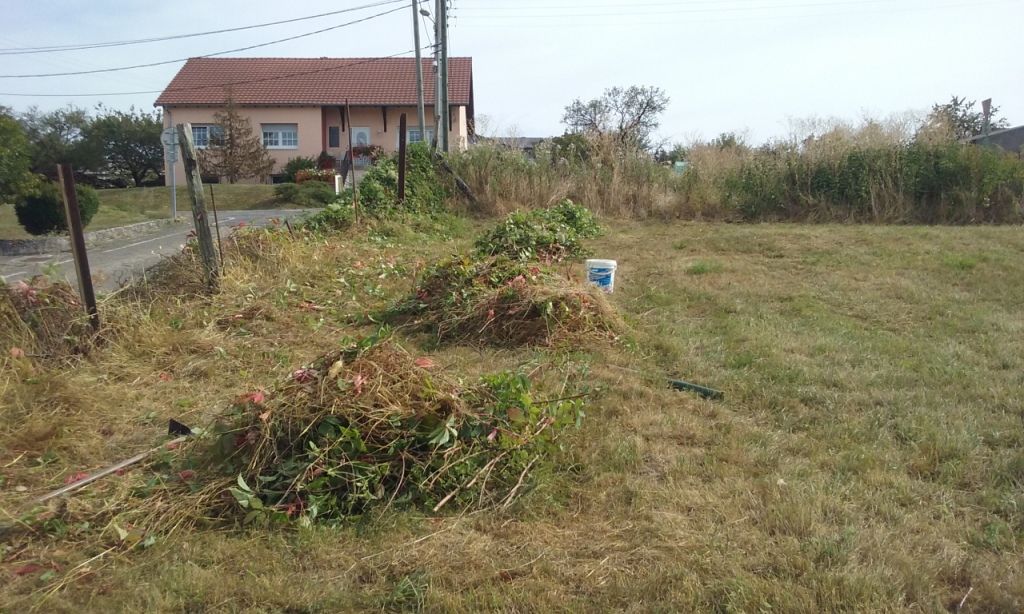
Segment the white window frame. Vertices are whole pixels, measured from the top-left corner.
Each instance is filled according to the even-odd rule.
[[[411,144],[417,142],[422,142],[421,138],[413,139],[414,132],[418,137],[420,132],[418,127],[409,127],[407,130],[407,143]],[[424,129],[428,138],[426,142],[428,145],[433,142],[435,131],[434,126],[426,126]],[[398,145],[397,136],[396,138],[396,149]]]
[[[216,138],[215,134],[222,129],[219,124],[192,124],[192,138],[196,149],[204,149],[209,148],[211,137]],[[199,136],[200,132],[204,135],[201,141]]]
[[[265,148],[269,150],[273,149],[275,150],[280,149],[291,150],[298,149],[299,145],[298,134],[298,125],[294,123],[289,124],[261,124],[262,141]]]

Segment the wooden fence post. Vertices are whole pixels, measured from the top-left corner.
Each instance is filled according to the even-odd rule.
[[[398,200],[404,202],[406,191],[406,169],[407,161],[406,157],[407,123],[407,118],[405,113],[400,114],[399,131],[399,139],[398,148],[399,157],[398,178]]]
[[[192,205],[192,211],[196,234],[204,269],[206,284],[211,291],[216,290],[218,283],[218,262],[209,225],[200,171],[196,151],[192,137],[192,129],[190,123],[177,124],[178,138],[185,169],[187,183]]]
[[[57,167],[70,237],[71,244],[79,285],[80,295],[89,317],[93,329],[98,330],[100,324],[92,279],[88,261],[79,205],[76,192],[73,171],[71,165],[67,163],[62,163]]]

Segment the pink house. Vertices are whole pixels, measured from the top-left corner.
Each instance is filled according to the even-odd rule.
[[[249,118],[254,130],[262,133],[263,143],[275,161],[274,174],[290,159],[299,156],[316,157],[323,151],[340,159],[347,153],[350,132],[355,145],[376,145],[389,152],[397,149],[399,116],[406,113],[410,141],[433,140],[435,132],[433,104],[435,91],[432,61],[423,60],[426,113],[425,135],[418,130],[415,58],[194,58],[187,61],[154,104],[163,108],[164,127],[185,122],[191,123],[196,147],[205,147],[215,126],[213,115],[224,106],[229,96],[238,109]],[[449,58],[449,141],[453,149],[465,149],[473,130],[474,107],[471,57]],[[175,175],[178,185],[185,183],[183,168],[179,159]],[[351,110],[351,126],[346,121],[343,109],[347,99]]]

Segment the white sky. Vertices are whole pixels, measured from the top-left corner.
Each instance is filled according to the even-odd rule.
[[[924,110],[954,94],[979,100],[990,96],[1013,125],[1024,123],[1024,0],[452,0],[451,55],[473,56],[477,114],[489,117],[491,132],[529,136],[560,135],[562,109],[575,97],[592,98],[610,86],[655,85],[672,97],[658,136],[671,141],[713,137],[724,131],[746,131],[754,142],[788,133],[790,118],[835,117],[850,119]],[[373,3],[378,0],[351,0],[291,4],[266,0],[176,0],[172,2],[7,0],[0,44],[4,49],[143,38],[255,24]],[[50,73],[123,66],[206,54],[296,35],[396,8],[404,10],[349,27],[229,56],[352,57],[384,56],[413,49],[410,1],[297,23],[226,34],[150,44],[60,53],[0,56],[0,74]],[[105,74],[48,78],[0,78],[0,104],[20,110],[34,104],[46,109],[66,105],[150,108],[157,94],[71,97],[67,94],[154,90],[164,87],[182,63]],[[8,93],[60,94],[55,97],[14,97]]]

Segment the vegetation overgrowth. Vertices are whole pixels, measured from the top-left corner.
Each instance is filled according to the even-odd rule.
[[[452,166],[468,182],[488,213],[500,213],[523,206],[542,209],[566,197],[584,204],[601,215],[641,218],[650,217],[747,221],[772,221],[972,224],[1024,222],[1024,161],[1012,153],[932,136],[922,129],[915,133],[871,121],[859,126],[828,125],[801,137],[753,148],[736,137],[682,147],[676,158],[685,165],[682,171],[656,161],[648,153],[624,151],[613,136],[576,136],[570,148],[560,139],[538,147],[532,158],[499,143],[476,146],[452,157]]]

